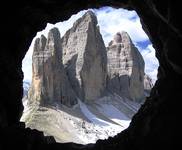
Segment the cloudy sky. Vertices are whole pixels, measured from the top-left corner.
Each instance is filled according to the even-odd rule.
[[[91,10],[94,11],[97,16],[99,27],[100,25],[100,30],[104,40],[106,47],[111,40],[112,40],[113,36],[116,32],[123,31],[127,31],[130,36],[133,42],[137,48],[138,48],[142,55],[144,59],[145,63],[145,71],[153,80],[154,83],[156,79],[158,65],[158,61],[155,56],[155,51],[149,39],[143,30],[138,16],[135,11],[130,11],[123,9],[116,9],[109,7],[103,7],[99,9],[95,9]],[[55,27],[59,28],[62,37],[67,30],[72,27],[73,23],[84,14],[87,10],[83,10],[76,14],[71,16],[69,20],[62,22],[57,23],[53,25],[48,23],[46,28],[42,31],[37,33],[36,37],[34,38],[30,47],[23,61],[24,80],[29,81],[31,81],[32,75],[32,58],[33,46],[35,38],[40,37],[41,33],[47,36],[48,32],[51,28]]]

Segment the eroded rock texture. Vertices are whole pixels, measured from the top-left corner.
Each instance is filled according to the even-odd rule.
[[[120,96],[124,96],[134,101],[136,101],[141,102],[144,98],[144,84],[143,86],[144,78],[144,62],[143,58],[138,50],[134,45],[131,40],[129,36],[126,32],[123,32],[119,33],[118,31],[114,37],[114,39],[110,42],[108,48],[107,46],[108,67],[108,82],[107,86],[109,90],[110,91],[119,94]]]
[[[107,66],[107,58],[106,49],[101,35],[98,27],[97,26],[97,19],[95,15],[92,11],[88,11],[84,16],[76,21],[71,29],[67,31],[63,38],[61,40],[59,31],[55,28],[51,29],[48,35],[48,40],[42,35],[40,39],[36,39],[34,47],[34,51],[32,59],[33,63],[32,66],[33,70],[32,85],[29,94],[29,103],[51,104],[58,103],[63,104],[67,106],[71,106],[77,103],[77,97],[84,101],[88,101],[95,100],[101,97],[104,91],[106,86]]]
[[[106,49],[101,35],[98,27],[97,26],[97,19],[95,15],[92,11],[88,11],[84,16],[76,21],[71,29],[67,31],[62,39],[63,59],[63,64],[64,64],[71,84],[73,88],[77,94],[80,99],[88,101],[95,100],[100,97],[101,97],[104,91],[106,85],[107,67],[107,58]]]
[[[65,72],[64,67],[62,63],[62,54],[61,43],[60,34],[57,28],[54,28],[49,31],[48,35],[48,39],[47,39],[43,36],[41,36],[41,38],[36,39],[34,46],[34,50],[32,58],[32,82],[28,97],[30,105],[31,103],[36,104],[34,103],[43,104],[52,104],[57,103],[64,104],[68,106],[70,106],[76,103],[77,102],[75,93],[74,92],[71,87]]]

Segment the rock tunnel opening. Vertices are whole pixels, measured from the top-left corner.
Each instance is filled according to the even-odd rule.
[[[25,122],[27,127],[44,131],[44,134],[54,136],[57,142],[72,142],[84,144],[94,143],[99,139],[106,139],[110,136],[114,136],[128,127],[132,117],[138,110],[146,97],[148,97],[157,77],[156,77],[158,65],[157,59],[155,57],[155,51],[148,37],[142,29],[139,17],[135,11],[130,11],[123,9],[115,9],[111,7],[102,7],[100,8],[81,11],[71,17],[68,21],[52,24],[47,24],[46,29],[38,33],[34,39],[23,61],[24,81],[24,95],[23,99],[24,107],[24,112],[21,121]],[[89,77],[92,81],[87,81]]]
[[[182,75],[181,55],[179,55],[182,45],[182,32],[181,15],[179,12],[181,6],[179,1],[170,1],[142,0],[138,1],[132,0],[108,0],[104,1],[88,0],[79,0],[79,4],[72,0],[41,0],[33,1],[30,0],[22,2],[17,1],[15,6],[14,2],[4,1],[0,4],[2,8],[9,8],[7,14],[5,10],[0,8],[2,21],[0,25],[2,27],[1,34],[4,40],[1,40],[0,71],[0,84],[1,82],[0,103],[0,149],[12,149],[12,148],[33,150],[34,149],[76,149],[93,150],[109,149],[116,150],[121,149],[126,150],[141,149],[139,150],[167,149],[171,150],[178,146],[182,147],[179,138],[181,135],[181,128],[179,120],[181,116],[179,101],[181,98],[181,81]],[[57,143],[52,138],[44,136],[42,132],[25,128],[24,123],[18,122],[23,110],[22,101],[23,90],[22,86],[23,74],[21,68],[22,60],[31,42],[37,31],[41,30],[45,27],[47,22],[55,23],[60,20],[62,21],[67,19],[74,13],[84,9],[101,7],[106,5],[118,8],[125,8],[136,11],[141,19],[142,26],[152,42],[156,50],[156,55],[160,64],[158,71],[158,78],[151,92],[150,97],[148,97],[137,113],[133,117],[129,127],[125,130],[112,138],[105,140],[98,140],[95,144],[83,145],[68,143],[65,144]],[[12,24],[11,20],[15,20],[12,29]]]

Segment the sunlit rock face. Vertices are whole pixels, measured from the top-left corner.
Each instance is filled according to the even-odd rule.
[[[62,52],[61,45],[60,34],[57,28],[52,28],[49,32],[47,40],[44,36],[41,36],[41,38],[36,39],[34,46],[34,50],[32,58],[32,82],[28,97],[30,105],[32,103],[48,104],[59,103],[64,104],[68,106],[70,106],[76,103],[76,99],[75,94],[70,85],[65,72],[64,69],[62,62]]]
[[[47,40],[45,36],[42,35],[41,38],[37,38],[35,41],[33,53],[32,60],[32,81],[31,88],[29,92],[29,98],[30,103],[37,101],[39,101],[40,103],[41,94],[43,91],[43,85],[42,87],[43,78],[42,74],[43,72],[44,56],[44,51]]]
[[[32,58],[33,62],[32,65],[33,71],[32,82],[28,97],[29,101],[29,104],[35,103],[46,104],[51,104],[58,103],[63,104],[67,106],[71,106],[77,103],[77,97],[84,101],[96,100],[96,99],[101,97],[104,91],[106,86],[107,66],[107,58],[106,49],[101,35],[99,30],[97,26],[97,19],[94,13],[89,10],[84,16],[76,21],[71,29],[66,32],[62,39],[60,38],[60,34],[57,28],[54,28],[49,31],[48,38],[42,36],[35,41],[34,50]]]
[[[131,40],[129,36],[126,32],[118,32],[114,37],[114,39],[110,42],[108,48],[107,46],[108,68],[108,81],[107,86],[109,91],[119,94],[120,96],[124,96],[132,100],[140,102],[144,97],[144,84],[143,86],[144,78],[144,62],[143,58],[138,50],[134,45]]]
[[[101,35],[99,29],[97,25],[97,19],[95,15],[92,11],[88,11],[84,16],[76,21],[71,29],[67,31],[62,39],[63,59],[63,63],[65,66],[69,80],[78,97],[86,101],[94,100],[102,96],[104,90],[106,85],[107,67],[107,58],[106,49]]]

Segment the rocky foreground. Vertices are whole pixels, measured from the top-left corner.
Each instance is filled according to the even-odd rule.
[[[152,87],[152,81],[144,72],[144,61],[138,50],[134,45],[126,32],[118,32],[107,48],[105,46],[97,24],[97,18],[93,12],[88,11],[85,15],[76,21],[71,29],[68,30],[62,38],[57,28],[54,28],[50,30],[47,38],[43,35],[35,41],[34,47],[32,67],[32,82],[27,96],[24,100],[25,109],[22,118],[28,127],[35,128],[42,131],[48,135],[53,135],[57,141],[62,142],[92,143],[99,139],[104,139],[113,136],[127,128],[133,115],[144,101],[145,97],[149,92]]]

